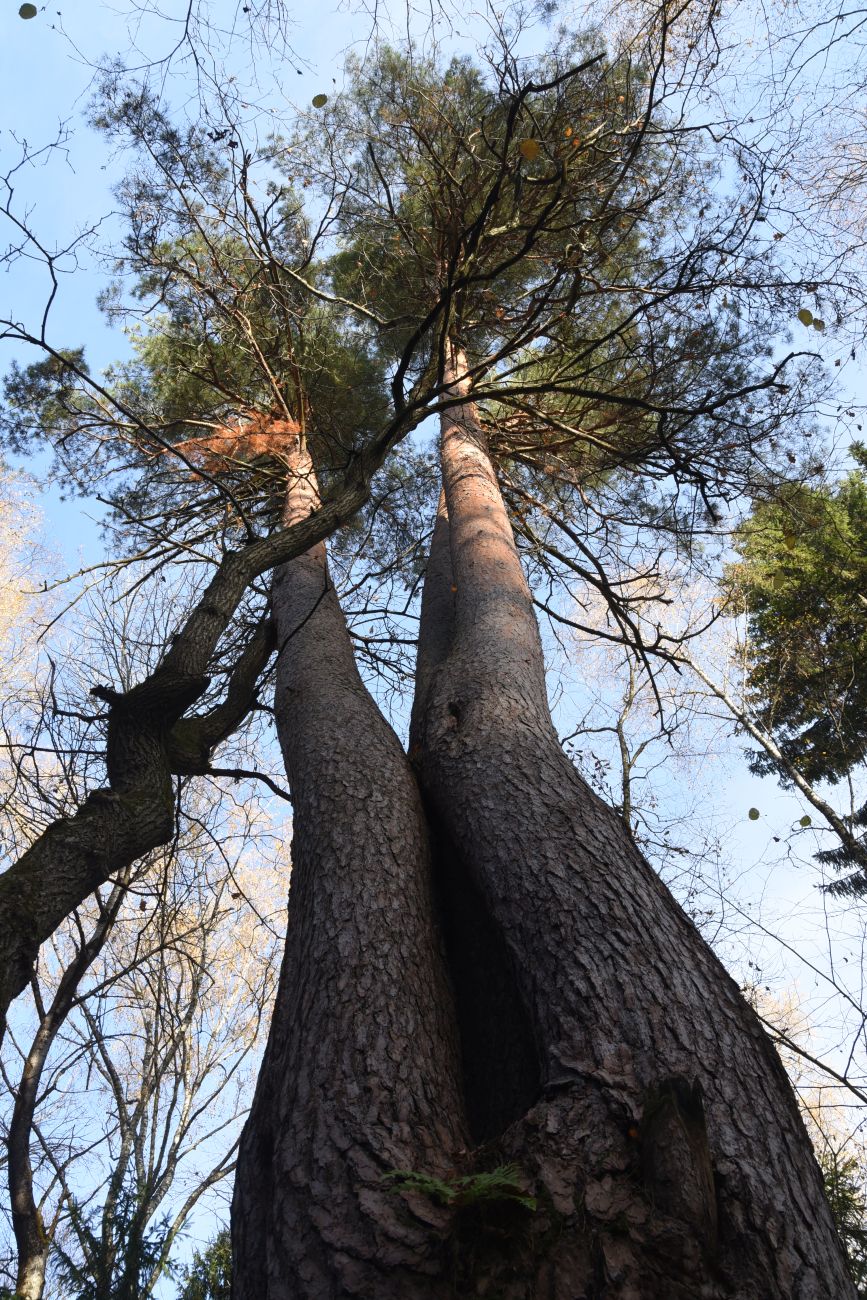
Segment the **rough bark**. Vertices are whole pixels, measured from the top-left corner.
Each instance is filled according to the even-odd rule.
[[[854,1296],[812,1152],[780,1060],[737,987],[637,850],[621,820],[590,791],[561,750],[548,713],[541,645],[530,596],[464,373],[465,363],[458,350],[450,353],[447,378],[468,400],[442,417],[442,453],[448,524],[437,532],[437,545],[447,543],[455,600],[453,627],[437,629],[437,666],[430,671],[416,721],[417,760],[424,794],[437,831],[446,916],[461,916],[470,901],[504,945],[493,966],[503,994],[498,1014],[524,1026],[517,1050],[513,1033],[464,1075],[482,1166],[514,1161],[540,1201],[509,1241],[483,1231],[467,1250],[462,1284],[467,1294],[557,1298],[799,1300]],[[487,969],[467,962],[455,972],[465,1051],[480,1031],[477,987],[488,979]],[[465,946],[459,925],[452,925],[452,955]],[[443,574],[447,560],[433,556],[432,571]]]
[[[234,1300],[318,1300],[347,1296],[410,1300],[450,1295],[442,1233],[446,1216],[423,1195],[391,1191],[382,1177],[397,1169],[444,1175],[465,1143],[451,999],[433,915],[426,829],[418,791],[405,754],[359,677],[344,619],[329,579],[324,544],[319,544],[275,573],[272,601],[278,644],[275,714],[293,801],[293,864],[285,955],[268,1046],[240,1152],[233,1212]],[[287,497],[287,524],[316,506],[316,488],[307,454],[299,450]]]
[[[418,745],[423,715],[423,705],[433,673],[448,653],[450,636],[454,618],[455,595],[449,549],[449,523],[444,490],[441,489],[424,581],[424,597],[421,614],[415,677],[415,689],[409,734],[411,758]]]

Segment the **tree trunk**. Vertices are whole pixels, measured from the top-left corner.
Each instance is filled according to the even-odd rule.
[[[234,1300],[317,1300],[347,1296],[411,1300],[449,1295],[442,1236],[447,1214],[423,1194],[391,1189],[382,1177],[398,1169],[445,1175],[467,1142],[460,1098],[458,1053],[451,998],[433,913],[427,833],[415,779],[400,745],[360,680],[339,602],[331,585],[322,542],[275,573],[272,599],[278,649],[275,703],[278,731],[293,799],[293,863],[286,948],[270,1036],[250,1117],[241,1142],[233,1214]],[[308,455],[298,449],[287,495],[287,525],[313,510],[318,498]]]
[[[209,714],[183,719],[183,714],[205,692],[210,680],[204,675],[214,651],[252,580],[348,523],[368,498],[370,481],[392,447],[408,432],[408,422],[396,418],[351,461],[339,486],[314,514],[306,513],[293,528],[280,530],[226,554],[154,672],[124,694],[99,685],[90,693],[109,705],[106,761],[110,787],[92,791],[74,816],[55,819],[0,877],[0,1042],[5,1031],[7,1007],[25,989],[40,945],[89,894],[152,849],[171,840],[175,824],[172,774],[208,771],[211,748],[232,733],[247,713],[257,674],[271,653],[257,630],[252,653],[244,652],[232,679],[226,699]]]
[[[60,981],[51,1005],[43,1015],[23,1065],[7,1136],[7,1179],[17,1253],[16,1286],[15,1294],[18,1300],[42,1300],[46,1269],[56,1222],[47,1228],[34,1195],[31,1153],[34,1118],[39,1098],[39,1088],[49,1051],[74,1004],[81,979],[101,950],[116,919],[131,876],[128,868],[114,886],[107,901],[100,906],[100,916],[89,939],[84,941]]]
[[[453,349],[445,380],[468,399],[442,418],[442,460],[447,512],[438,525],[430,571],[438,575],[433,612],[425,590],[414,750],[434,832],[463,1046],[466,1103],[481,1169],[514,1162],[539,1202],[535,1212],[501,1202],[512,1218],[508,1241],[493,1201],[465,1242],[461,1284],[466,1294],[511,1297],[784,1300],[854,1296],[817,1167],[785,1073],[769,1041],[736,986],[633,844],[621,820],[590,791],[561,750],[548,712],[541,645],[530,596],[464,373],[467,362]],[[452,627],[443,628],[445,586],[455,590]]]

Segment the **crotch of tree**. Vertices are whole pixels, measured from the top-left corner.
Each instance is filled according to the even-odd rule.
[[[288,419],[269,413],[255,413],[233,425],[216,426],[208,435],[185,440],[176,444],[176,448],[194,465],[211,474],[234,471],[254,466],[259,470],[272,461],[288,468],[299,449],[300,426],[293,418]]]

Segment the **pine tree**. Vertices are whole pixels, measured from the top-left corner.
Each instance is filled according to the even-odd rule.
[[[8,993],[54,908],[115,861],[94,846],[108,824],[115,857],[172,830],[171,772],[209,763],[210,748],[250,708],[256,676],[276,650],[274,716],[293,802],[293,868],[285,959],[266,1056],[240,1152],[231,1230],[235,1300],[358,1295],[419,1300],[452,1295],[806,1299],[853,1293],[816,1163],[780,1062],[738,989],[638,851],[620,818],[590,791],[557,743],[533,598],[514,538],[530,519],[546,540],[538,551],[606,594],[617,628],[647,654],[618,565],[641,529],[686,549],[724,501],[751,482],[756,451],[800,413],[808,385],[797,360],[769,358],[769,316],[790,293],[768,250],[750,244],[743,270],[761,276],[762,297],[742,320],[719,290],[738,281],[744,222],[696,207],[707,167],[687,132],[668,131],[647,70],[574,42],[526,73],[507,53],[488,70],[386,51],[305,131],[268,143],[269,185],[261,205],[249,177],[258,155],[235,144],[228,161],[200,126],[182,135],[142,95],[114,95],[105,125],[130,135],[149,163],[129,179],[127,264],[165,318],[143,342],[140,361],[96,395],[55,374],[50,426],[59,456],[82,456],[95,431],[128,473],[113,501],[138,539],[205,551],[215,572],[149,680],[123,696],[106,686],[109,791],[34,846],[13,880],[45,879],[62,851],[63,879],[7,953]],[[400,572],[400,534],[419,531],[411,512],[391,533],[380,522],[392,488],[417,473],[438,505],[425,571],[409,754],[362,680],[333,574],[343,540],[327,556],[324,538],[354,517],[391,544],[391,572]],[[237,431],[270,418],[293,428],[273,466],[185,454],[197,429]],[[298,177],[318,179],[336,245],[317,260],[309,229],[295,217]],[[436,474],[401,447],[429,414],[440,424]],[[45,430],[46,399],[23,377],[16,418]],[[592,517],[606,533],[598,554]],[[229,677],[223,703],[212,681]]]
[[[813,488],[801,483],[782,490],[774,501],[759,504],[739,534],[740,561],[730,573],[733,597],[745,605],[749,618],[748,677],[751,702],[759,723],[772,735],[788,763],[813,784],[857,779],[867,756],[867,452],[857,444],[850,449],[857,466],[834,487]],[[867,822],[867,804],[860,805],[849,816],[850,840],[818,855],[849,875],[831,886],[833,892],[861,895],[867,888],[867,857],[862,834]],[[790,783],[784,768],[765,752],[755,752],[750,762],[755,772],[777,774],[785,784]]]

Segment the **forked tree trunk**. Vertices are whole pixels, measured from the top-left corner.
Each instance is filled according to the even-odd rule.
[[[513,1208],[508,1240],[491,1204],[488,1222],[480,1209],[472,1239],[465,1238],[464,1291],[503,1300],[556,1297],[560,1300],[821,1300],[854,1296],[812,1152],[782,1065],[739,990],[636,848],[620,819],[590,791],[563,753],[549,717],[540,640],[528,589],[474,407],[468,400],[442,417],[442,456],[447,512],[441,511],[422,619],[421,673],[414,723],[414,750],[436,840],[462,1035],[467,1103],[480,1169],[513,1161],[540,1202],[535,1212]],[[469,399],[464,358],[454,349],[446,378]],[[455,597],[452,627],[444,630],[445,592]]]
[[[637,850],[620,819],[587,788],[561,750],[548,713],[541,646],[532,605],[458,352],[446,377],[468,399],[443,419],[443,488],[424,596],[412,741],[434,844],[439,916],[445,929],[452,989],[444,975],[429,896],[427,834],[415,787],[400,747],[361,684],[321,546],[284,567],[275,580],[274,612],[278,627],[278,724],[295,804],[294,866],[286,956],[265,1063],[242,1146],[233,1216],[237,1300],[482,1296],[510,1300],[810,1300],[854,1296],[812,1153],[782,1065],[735,985]],[[535,1210],[504,1194],[513,1176],[473,1185],[445,1212],[435,1196],[387,1195],[381,1175],[400,1168],[442,1178],[506,1166],[537,1201]],[[287,511],[290,521],[315,501],[315,486],[301,456]],[[462,1049],[458,1076],[452,988]],[[465,1153],[465,1112],[475,1152]]]
[[[276,724],[294,802],[293,861],[286,948],[269,1041],[251,1113],[241,1144],[233,1212],[234,1300],[312,1300],[348,1296],[422,1300],[449,1295],[443,1263],[443,1213],[425,1195],[392,1191],[382,1178],[395,1169],[445,1174],[465,1141],[453,1010],[432,908],[428,838],[417,787],[405,753],[360,680],[343,616],[329,579],[324,543],[277,571],[272,592],[278,644]],[[298,449],[287,497],[287,524],[312,510],[318,498],[308,455]]]

